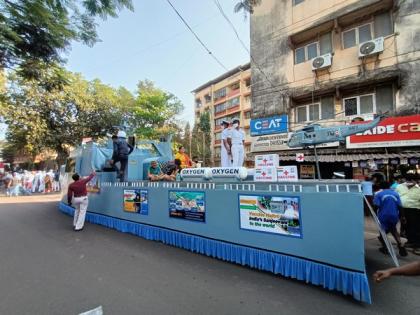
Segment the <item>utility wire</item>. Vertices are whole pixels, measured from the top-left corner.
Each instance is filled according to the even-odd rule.
[[[234,32],[238,40],[241,44],[243,48],[247,51],[253,64],[254,64],[264,77],[270,84],[273,87],[275,87],[274,83],[270,80],[266,74],[261,68],[257,62],[254,59],[249,49],[245,43],[244,43],[240,37],[238,32],[233,24],[229,18],[224,11],[219,1],[218,0],[214,0],[214,2],[221,14],[228,23]]]
[[[227,67],[215,56],[203,42],[199,37],[189,25],[179,12],[174,6],[171,2],[170,0],[166,0],[167,2],[172,8],[181,20],[186,26],[194,36],[197,40],[208,53],[219,65],[227,71],[228,71]]]

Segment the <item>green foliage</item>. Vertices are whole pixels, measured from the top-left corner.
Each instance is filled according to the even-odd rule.
[[[191,152],[191,157],[196,156],[203,161],[205,166],[211,165],[211,137],[210,114],[207,110],[200,115],[199,122],[195,125],[192,131]]]
[[[30,80],[14,75],[10,75],[10,87],[6,92],[4,96],[5,101],[0,108],[0,115],[8,126],[7,137],[8,143],[18,150],[22,150],[33,157],[47,148],[57,151],[60,160],[66,157],[70,148],[78,144],[83,137],[98,137],[103,136],[121,122],[125,108],[126,97],[120,102],[123,89],[117,90],[96,80],[90,82],[83,79],[81,75],[71,73],[61,69],[58,83],[56,80],[58,68],[52,68],[43,72],[38,80]],[[66,84],[60,82],[64,77]]]
[[[0,0],[0,67],[13,68],[18,66],[22,75],[28,78],[35,78],[43,72],[42,65],[62,62],[61,54],[70,47],[71,41],[79,41],[91,46],[98,41],[95,19],[96,15],[104,19],[108,16],[116,17],[118,11],[124,8],[133,9],[131,0],[7,0]]]
[[[179,99],[172,94],[162,90],[156,87],[153,82],[147,80],[138,82],[138,88],[134,106],[132,109],[132,116],[128,124],[135,130],[136,135],[141,139],[157,139],[161,136],[166,134],[179,132],[178,122],[175,116],[182,112],[183,106]]]
[[[245,17],[246,17],[248,13],[251,14],[253,13],[254,7],[254,6],[259,5],[261,4],[262,0],[240,0],[234,7],[234,12],[237,13],[241,11],[243,12]]]

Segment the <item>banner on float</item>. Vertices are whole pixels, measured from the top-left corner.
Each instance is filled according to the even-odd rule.
[[[131,190],[124,190],[124,194],[123,207],[124,211],[128,212],[137,213],[144,215],[148,215],[149,209],[149,204],[148,191],[143,189],[133,189]]]
[[[86,189],[88,193],[95,194],[96,192],[96,194],[100,193],[100,183],[99,179],[97,175],[95,175],[86,185]]]
[[[169,191],[169,216],[173,218],[188,220],[192,221],[205,222],[205,214],[206,210],[205,205],[205,192],[187,191]]]
[[[277,168],[277,181],[297,181],[298,179],[298,175],[297,166],[282,166]]]
[[[256,168],[254,172],[254,181],[257,182],[276,182],[277,180],[277,171],[276,167],[263,167],[261,168]]]
[[[256,168],[267,167],[275,167],[279,166],[279,155],[277,154],[267,154],[263,155],[256,155],[255,158],[255,166]]]
[[[302,228],[300,212],[300,201],[298,197],[263,195],[239,195],[240,223],[240,228],[248,230],[297,237],[302,238]]]

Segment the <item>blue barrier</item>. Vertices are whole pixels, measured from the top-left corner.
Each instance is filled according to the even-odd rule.
[[[90,194],[87,221],[152,240],[158,241],[212,257],[293,278],[329,289],[339,291],[360,301],[371,303],[369,286],[365,270],[364,253],[362,197],[360,193],[324,193],[310,192],[302,193],[208,189],[193,189],[168,186],[139,183],[115,183],[102,185],[100,194]],[[277,206],[275,200],[281,199],[296,201],[294,214],[300,219],[286,219],[278,223],[269,222],[258,225],[259,216],[252,209],[253,217],[247,216],[247,207],[255,209],[255,196],[260,196],[264,202],[267,198],[271,201],[272,218],[276,216]],[[124,195],[128,196],[136,189],[142,192],[147,210],[142,212],[140,198],[138,201],[139,209],[132,208],[132,203],[124,203]],[[177,208],[182,207],[179,201],[190,196],[196,199],[189,213],[184,213]],[[71,215],[74,209],[60,202],[60,210]],[[288,233],[282,234],[273,231],[282,230],[283,224]],[[266,214],[260,213],[261,218],[271,217]]]

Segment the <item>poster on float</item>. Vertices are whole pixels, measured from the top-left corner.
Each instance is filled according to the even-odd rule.
[[[205,192],[187,191],[169,191],[169,217],[183,219],[192,221],[205,222]]]
[[[243,229],[261,232],[297,237],[302,238],[302,228],[300,212],[300,201],[299,197],[264,195],[239,195],[240,223],[240,228]]]
[[[100,192],[100,187],[99,183],[100,183],[99,179],[97,175],[95,175],[86,185],[86,189],[88,193],[95,194],[101,193]]]
[[[148,215],[149,209],[149,204],[148,191],[143,189],[133,189],[131,190],[124,190],[124,196],[123,207],[124,211],[128,212],[137,213],[144,215]]]

